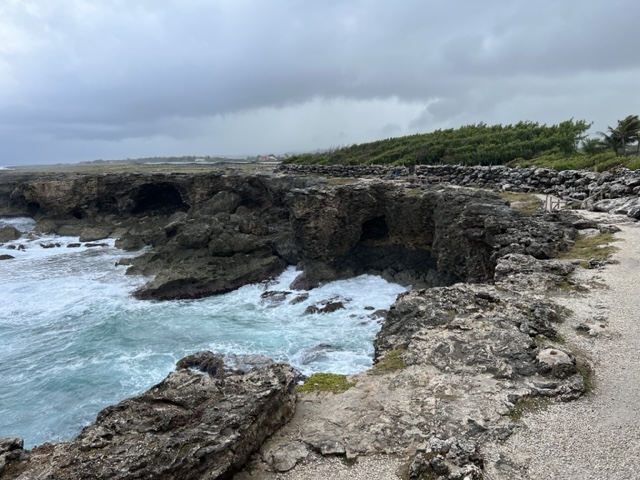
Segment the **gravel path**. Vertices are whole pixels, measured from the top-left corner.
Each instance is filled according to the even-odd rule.
[[[559,301],[576,313],[563,326],[563,332],[570,344],[584,351],[592,360],[594,371],[594,392],[579,401],[552,406],[539,413],[526,415],[523,419],[524,427],[508,441],[506,447],[528,467],[529,479],[582,480],[625,480],[640,479],[640,224],[628,221],[625,217],[602,214],[584,213],[588,217],[606,223],[616,223],[622,231],[615,236],[624,240],[618,243],[620,250],[613,256],[619,263],[607,266],[601,270],[580,270],[577,274],[579,279],[588,282],[604,282],[607,287],[593,289],[587,295],[575,294]],[[576,336],[574,328],[578,322],[592,321],[599,317],[605,327],[599,337]]]

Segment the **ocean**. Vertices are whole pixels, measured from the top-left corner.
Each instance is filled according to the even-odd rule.
[[[0,226],[12,225],[24,232],[21,239],[0,246],[0,254],[13,255],[13,259],[0,261],[0,437],[15,436],[24,438],[26,448],[45,442],[71,439],[105,407],[142,392],[163,379],[184,355],[207,349],[222,354],[263,354],[275,360],[288,362],[305,374],[316,372],[355,373],[369,368],[372,364],[373,340],[381,325],[373,312],[388,308],[406,288],[370,274],[331,283],[310,291],[308,299],[296,304],[289,302],[301,292],[291,292],[280,303],[261,296],[266,291],[285,291],[298,273],[291,267],[269,284],[248,285],[228,294],[203,299],[158,302],[136,300],[129,293],[147,280],[141,277],[125,275],[126,267],[115,265],[119,259],[140,254],[115,249],[112,239],[98,242],[107,245],[70,247],[78,238],[39,235],[33,232],[34,222],[28,218],[0,218]],[[306,307],[331,299],[344,302],[345,309],[326,314],[305,314]]]

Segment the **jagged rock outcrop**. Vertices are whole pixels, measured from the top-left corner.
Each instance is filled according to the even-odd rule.
[[[76,480],[85,479],[217,479],[229,478],[263,442],[266,438],[290,419],[295,408],[294,371],[286,364],[272,364],[243,373],[233,371],[221,376],[222,360],[207,352],[183,359],[179,364],[179,369],[145,393],[100,411],[94,424],[84,428],[78,437],[71,442],[47,443],[24,452],[18,439],[0,440],[0,479],[26,479],[43,478]],[[211,372],[215,375],[195,373],[189,367]]]
[[[596,201],[592,200],[584,203],[583,207],[590,210],[598,212],[605,212],[617,214],[622,214],[635,219],[640,219],[640,198],[636,196],[634,197],[624,197],[612,199],[608,199]]]
[[[524,219],[493,194],[484,191],[459,189],[407,188],[387,182],[369,182],[360,184],[321,189],[316,187],[291,193],[289,203],[295,240],[305,272],[294,283],[301,288],[313,287],[324,281],[366,273],[378,273],[400,283],[425,286],[447,285],[459,281],[481,282],[492,279],[496,259],[510,252],[531,254],[539,258],[551,258],[564,248],[573,233],[559,224],[530,218]]]

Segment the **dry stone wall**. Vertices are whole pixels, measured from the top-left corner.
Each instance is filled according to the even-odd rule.
[[[619,198],[629,196],[636,196],[640,194],[640,172],[621,168],[611,172],[595,172],[580,170],[557,171],[549,168],[514,168],[503,166],[420,165],[413,167],[398,167],[375,165],[350,166],[336,165],[331,166],[284,164],[277,167],[280,172],[297,174],[316,175],[335,177],[354,177],[373,176],[387,178],[408,178],[420,183],[429,184],[446,183],[456,185],[521,192],[537,192],[575,199],[581,201],[591,198],[595,200]]]

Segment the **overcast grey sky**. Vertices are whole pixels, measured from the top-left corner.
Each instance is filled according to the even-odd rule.
[[[283,153],[336,146],[484,121],[488,123],[509,123],[525,120],[553,123],[574,117],[594,123],[594,132],[629,114],[640,114],[640,0],[343,0],[0,0],[0,164],[43,163],[148,156]]]

